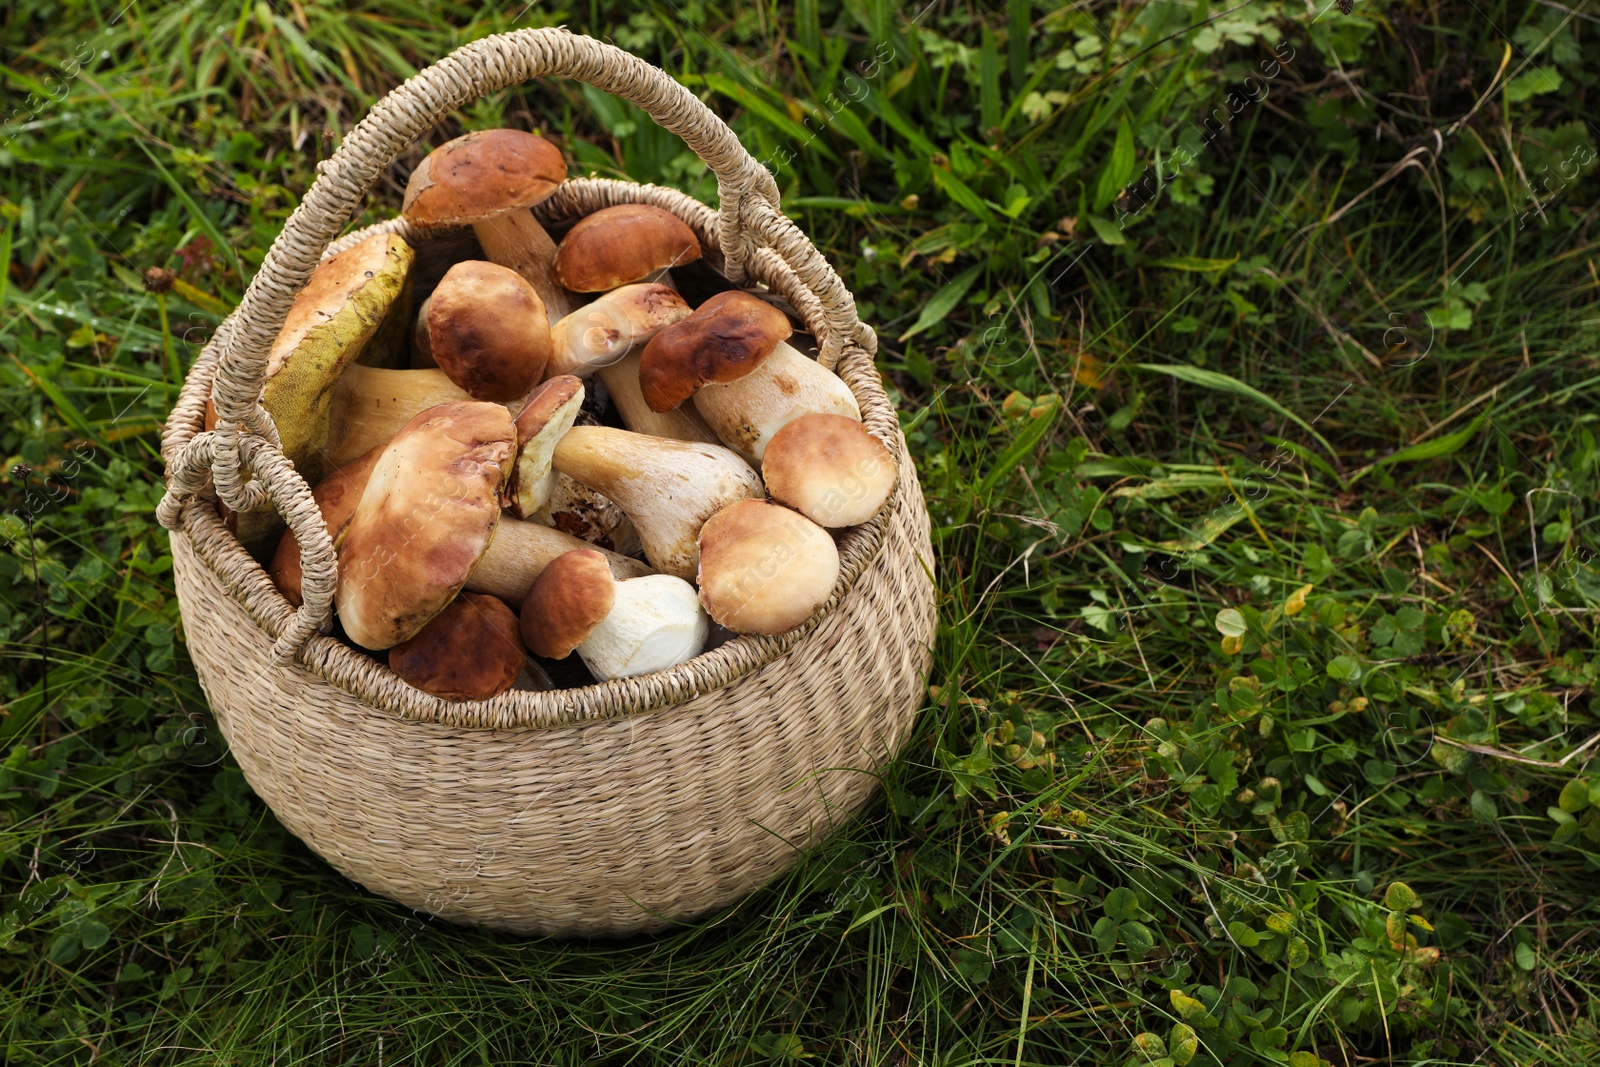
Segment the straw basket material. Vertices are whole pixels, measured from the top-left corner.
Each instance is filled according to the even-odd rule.
[[[279,236],[239,305],[198,359],[162,436],[169,488],[158,515],[170,531],[187,646],[232,752],[250,783],[287,827],[344,874],[371,890],[443,918],[524,933],[618,937],[706,915],[769,881],[872,795],[879,771],[903,744],[921,700],[935,622],[927,514],[893,409],[871,362],[877,339],[858,319],[852,295],[802,233],[780,212],[775,184],[718,118],[665,73],[610,45],[548,28],[493,36],[464,47],[394,90],[345,138]],[[400,233],[420,249],[441,238],[395,220],[333,242],[379,173],[448,113],[486,93],[546,74],[571,76],[635,102],[704,158],[718,179],[720,212],[669,189],[608,180],[570,180],[535,213],[555,225],[612,204],[643,201],[676,212],[698,233],[710,265],[736,284],[765,287],[789,302],[860,402],[865,424],[898,455],[899,486],[882,515],[842,536],[840,582],[826,606],[800,629],[777,638],[740,637],[671,671],[564,691],[512,691],[486,702],[450,703],[408,687],[379,662],[324,634],[335,576],[333,548],[307,486],[284,457],[259,401],[267,350],[318,258],[379,230]],[[215,499],[239,510],[271,503],[303,545],[304,604],[295,611],[219,519]],[[217,429],[203,432],[207,397],[218,411]]]

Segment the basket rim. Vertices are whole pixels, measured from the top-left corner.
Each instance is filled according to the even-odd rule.
[[[829,618],[885,548],[889,518],[921,494],[894,408],[868,352],[850,343],[837,369],[861,406],[864,423],[889,446],[899,471],[890,502],[870,521],[844,531],[840,539],[841,576],[827,602],[800,627],[773,638],[739,635],[687,662],[661,672],[548,691],[514,689],[485,701],[447,701],[410,687],[374,656],[327,634],[313,635],[284,669],[305,669],[373,709],[406,719],[469,729],[548,729],[657,712],[734,685],[800,646]],[[188,538],[196,556],[272,640],[289,628],[295,610],[223,522],[210,500],[192,499],[183,506],[179,533]],[[677,189],[616,179],[573,178],[534,211],[545,222],[569,221],[616,203],[648,203],[668,209],[688,223],[700,238],[708,265],[722,273],[716,211]],[[821,306],[778,257],[762,249],[745,263],[749,281],[764,284],[767,292],[784,297],[813,334],[823,327]],[[196,361],[184,383],[174,414],[184,406],[183,395],[193,391],[209,395],[223,338],[237,311],[228,316]],[[426,240],[432,232],[395,218],[347,233],[327,248],[328,256],[376,233],[393,233],[409,239]],[[162,440],[184,426],[170,418]]]

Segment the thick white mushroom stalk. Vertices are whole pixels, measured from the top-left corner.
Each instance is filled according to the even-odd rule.
[[[617,583],[613,609],[575,650],[593,675],[600,680],[636,676],[667,669],[693,658],[703,649],[709,633],[710,619],[698,602],[696,590],[687,581],[668,575],[651,575]]]

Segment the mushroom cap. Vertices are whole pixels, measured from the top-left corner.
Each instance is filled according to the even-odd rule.
[[[557,146],[537,135],[510,129],[493,129],[469,133],[436,148],[424,158],[409,178],[403,202],[403,213],[408,220],[423,226],[467,225],[539,203],[552,194],[565,178],[566,165]]]
[[[419,413],[400,430],[379,457],[340,543],[336,608],[349,638],[367,649],[385,649],[409,638],[455,598],[488,546],[500,515],[499,494],[515,452],[515,427],[505,406],[484,402],[460,401],[433,406]]]
[[[312,331],[329,323],[364,290],[373,287],[376,294],[380,282],[389,282],[372,306],[333,339],[336,347],[353,359],[380,323],[385,312],[399,292],[415,256],[409,245],[396,234],[376,233],[317,264],[303,289],[298,293],[269,352],[265,377],[275,378]]]
[[[574,550],[555,558],[536,578],[521,606],[520,623],[523,642],[537,655],[561,660],[572,653],[605,619],[615,605],[617,585],[605,556],[595,550]]]
[[[831,528],[848,527],[867,521],[883,507],[895,485],[896,469],[888,448],[859,421],[840,415],[813,412],[789,422],[767,443],[762,460],[762,473],[771,499],[793,508],[822,527]]]
[[[312,492],[330,536],[336,540],[339,534],[352,516],[374,467],[383,450],[383,446],[379,446],[323,477]],[[300,545],[293,529],[285,529],[268,569],[270,578],[290,603],[298,608],[303,602],[301,588],[303,576]]]
[[[389,654],[389,667],[411,686],[447,700],[485,700],[504,692],[513,686],[527,659],[518,635],[518,619],[508,606],[496,597],[471,592],[462,594],[409,639],[394,647]]]
[[[646,346],[640,362],[640,384],[647,404],[658,413],[668,411],[689,398],[704,384],[729,382],[743,377],[793,333],[789,319],[778,308],[745,292],[735,290],[720,293],[707,300],[687,318],[658,332]]]
[[[807,620],[830,596],[839,576],[839,556],[831,536],[815,523],[796,512],[764,500],[749,499],[732,504],[707,521],[699,533],[699,600],[714,621],[737,633],[765,635],[783,634]]]
[[[519,518],[528,518],[547,503],[552,489],[551,459],[557,442],[573,425],[581,409],[585,390],[581,380],[571,375],[560,375],[545,382],[528,399],[515,420],[518,444],[518,453],[512,476],[510,495],[512,509]]]
[[[452,265],[427,301],[424,314],[428,353],[440,369],[475,399],[505,403],[524,396],[542,375],[552,352],[551,333],[544,305],[534,288],[515,270],[489,262],[472,260]]]
[[[656,272],[702,258],[700,242],[688,224],[670,211],[648,204],[618,204],[592,213],[578,222],[560,243],[554,265],[556,278],[564,288],[577,292],[602,292],[642,280]]]

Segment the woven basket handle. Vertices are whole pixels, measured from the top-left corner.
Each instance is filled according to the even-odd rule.
[[[219,428],[186,441],[169,468],[169,489],[158,513],[164,525],[177,527],[184,500],[202,489],[209,478],[220,500],[239,511],[274,503],[299,538],[303,560],[302,605],[274,647],[275,658],[286,661],[326,619],[333,594],[333,548],[304,480],[283,459],[274,427],[259,404],[269,350],[293,302],[331,242],[339,235],[381,172],[448,114],[487,94],[541,76],[570,76],[638,105],[663,127],[679,135],[716,175],[719,194],[718,236],[728,278],[742,282],[745,262],[756,249],[766,246],[785,262],[822,307],[824,328],[817,330],[821,363],[832,368],[848,345],[874,350],[877,338],[860,321],[850,291],[802,232],[781,211],[776,182],[714,113],[667,73],[615,46],[557,28],[518,30],[469,43],[411,78],[380,100],[317,170],[317,178],[272,245],[222,337],[212,392]]]

